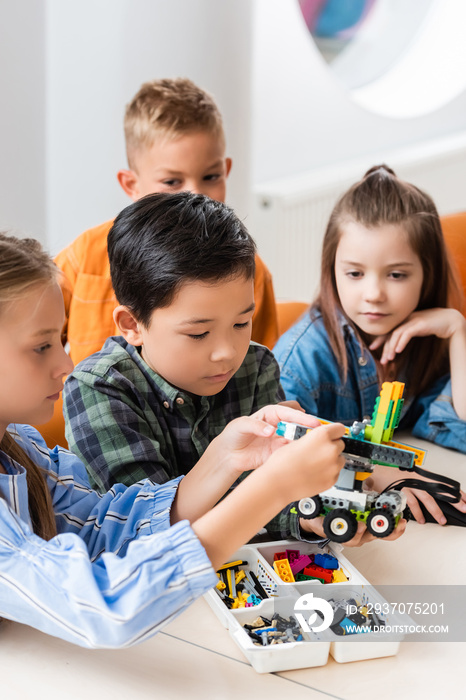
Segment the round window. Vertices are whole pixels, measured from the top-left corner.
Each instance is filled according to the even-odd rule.
[[[466,89],[466,43],[463,38],[466,24],[466,3],[460,0],[298,0],[304,20],[319,50],[333,72],[348,89],[354,100],[369,110],[386,116],[402,118],[417,117],[440,108]]]

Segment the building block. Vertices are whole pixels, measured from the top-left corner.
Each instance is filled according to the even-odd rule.
[[[284,552],[276,552],[274,555],[274,561],[287,558],[287,554],[284,550]]]
[[[341,568],[333,572],[332,581],[334,583],[346,582],[348,579]]]
[[[339,569],[339,563],[336,557],[326,553],[322,554],[316,554],[314,557],[314,563],[319,566],[329,569]]]
[[[238,585],[245,577],[245,573],[243,569],[239,569],[235,574],[235,585]]]
[[[276,572],[283,581],[287,583],[296,582],[290,566],[288,559],[276,560],[273,565]]]
[[[325,569],[322,567],[313,564],[304,569],[303,573],[306,575],[311,576],[322,579],[327,583],[331,583],[332,581],[333,571]]]
[[[299,550],[286,550],[286,557],[291,565],[300,555],[300,554]]]
[[[306,555],[298,556],[294,561],[290,562],[290,567],[293,574],[294,575],[304,570],[304,568],[312,563],[310,557]]]

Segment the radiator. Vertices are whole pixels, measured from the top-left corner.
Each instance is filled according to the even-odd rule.
[[[451,137],[423,143],[376,157],[370,157],[284,179],[261,184],[254,188],[251,232],[257,242],[260,255],[272,272],[277,299],[312,300],[317,290],[320,272],[320,260],[322,239],[329,216],[338,197],[375,163],[386,162],[400,176],[427,191],[434,199],[441,215],[466,210],[466,132]]]

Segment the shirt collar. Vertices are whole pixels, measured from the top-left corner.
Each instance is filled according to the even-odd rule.
[[[151,386],[156,393],[162,405],[168,410],[172,411],[176,408],[180,408],[186,404],[194,407],[195,402],[190,394],[172,385],[148,365],[143,358],[140,351],[140,347],[136,347],[131,345],[125,341],[126,350],[148,378]],[[205,403],[209,404],[209,397],[200,397],[200,403],[201,407],[205,408]]]

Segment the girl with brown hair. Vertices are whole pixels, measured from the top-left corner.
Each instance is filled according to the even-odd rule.
[[[331,215],[323,241],[320,291],[308,314],[297,322],[279,341],[273,351],[281,367],[281,381],[288,400],[297,400],[308,413],[348,424],[371,415],[382,382],[396,380],[406,383],[405,398],[400,428],[411,428],[414,435],[466,453],[466,319],[454,305],[459,300],[456,282],[450,265],[437,210],[431,198],[417,187],[398,178],[389,167],[383,165],[372,168],[340,198]],[[439,521],[443,521],[430,496],[423,494],[422,498],[435,512]],[[423,519],[415,502],[411,499],[413,514]]]

